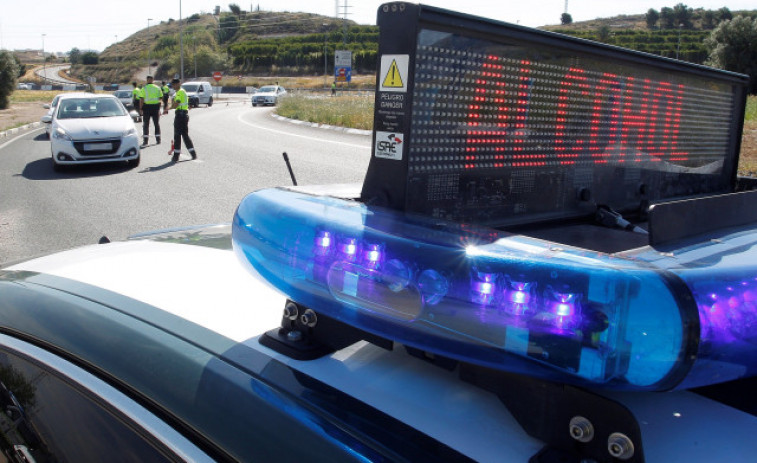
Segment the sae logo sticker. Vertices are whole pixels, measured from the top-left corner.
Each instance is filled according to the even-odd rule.
[[[388,92],[400,92],[405,93],[407,89],[408,68],[409,62],[409,55],[381,55],[380,78],[380,84],[379,91]]]
[[[374,156],[376,157],[395,160],[402,160],[402,154],[404,139],[404,135],[400,133],[376,131]]]

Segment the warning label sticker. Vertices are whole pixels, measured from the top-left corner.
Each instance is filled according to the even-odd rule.
[[[402,160],[402,152],[404,135],[400,133],[390,132],[376,131],[374,156],[377,157],[395,160]]]
[[[409,55],[381,55],[381,61],[380,74],[381,84],[379,90],[389,92],[400,92],[405,93],[407,90]]]

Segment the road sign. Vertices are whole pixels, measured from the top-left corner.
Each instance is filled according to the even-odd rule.
[[[351,67],[352,63],[352,52],[347,50],[335,50],[335,59],[334,63],[336,68],[343,68],[341,67],[347,68]]]
[[[219,82],[222,78],[222,72],[219,71],[215,71],[213,74],[213,79],[217,82]]]
[[[338,82],[351,82],[351,67],[335,67],[335,80]]]

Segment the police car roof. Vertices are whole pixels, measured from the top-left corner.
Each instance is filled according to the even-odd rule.
[[[268,385],[272,394],[290,397],[276,406],[299,410],[301,420],[315,419],[330,426],[349,427],[352,439],[374,439],[369,447],[380,453],[390,447],[396,459],[471,459],[477,461],[529,461],[545,444],[527,434],[495,395],[460,380],[456,373],[441,369],[406,354],[402,348],[388,351],[362,341],[318,360],[296,361],[258,344],[260,334],[279,325],[285,298],[243,269],[231,250],[228,225],[170,231],[143,235],[129,241],[90,246],[19,263],[0,272],[0,279],[39,288],[25,304],[40,307],[39,293],[52,294],[49,323],[28,324],[28,318],[11,316],[8,304],[0,303],[0,314],[5,329],[24,333],[92,362],[113,358],[97,352],[96,332],[55,330],[53,313],[63,311],[74,294],[100,306],[94,313],[114,312],[107,317],[127,317],[131,330],[155,330],[188,344],[184,347],[211,355],[194,374],[209,375],[219,361]],[[610,394],[640,417],[646,461],[669,460],[671,448],[682,461],[712,461],[723,457],[723,442],[729,442],[729,461],[748,460],[756,449],[750,435],[757,430],[757,419],[687,391],[665,394]],[[229,426],[246,426],[259,418],[239,416],[230,410],[262,395],[253,380],[253,388],[227,400],[222,397],[212,403],[227,413],[217,417]],[[192,388],[193,384],[158,369],[153,374],[166,393]],[[154,384],[135,377],[129,380],[141,394],[154,394]],[[73,338],[95,337],[90,346],[79,348]],[[187,359],[178,346],[176,351],[164,350],[163,355]],[[106,371],[119,369],[106,362],[96,366]],[[118,349],[127,352],[138,347],[125,344]],[[142,343],[146,335],[133,337],[133,343]],[[167,399],[159,392],[153,400],[157,402]],[[704,419],[719,426],[700,426]],[[89,322],[94,330],[106,325]],[[225,369],[228,382],[235,375]],[[305,409],[317,417],[306,418]],[[214,387],[223,388],[221,379]],[[115,377],[122,372],[110,371]]]

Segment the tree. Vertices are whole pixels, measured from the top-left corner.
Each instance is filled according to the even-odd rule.
[[[69,62],[73,65],[79,64],[81,61],[82,56],[81,52],[78,48],[74,47],[69,52]]]
[[[650,8],[645,15],[646,22],[648,29],[654,29],[658,22],[660,18],[660,13],[654,9]]]
[[[242,11],[239,5],[233,3],[228,5],[231,12],[238,17],[242,17],[241,16]]]
[[[219,42],[222,43],[229,41],[235,35],[237,31],[239,26],[238,18],[232,15],[226,14],[222,15],[219,21]]]
[[[693,9],[682,3],[679,3],[673,7],[674,27],[682,27],[685,29],[693,29],[693,24],[692,20],[693,16]]]
[[[672,29],[677,27],[677,23],[675,23],[675,16],[672,8],[667,7],[663,7],[660,12],[660,25],[662,29]]]
[[[716,14],[713,10],[707,10],[702,13],[701,19],[702,21],[702,28],[707,30],[708,29],[714,29],[718,21]]]
[[[561,24],[563,25],[567,25],[572,24],[573,20],[571,15],[567,13],[563,13],[561,16]]]
[[[605,24],[604,24],[598,29],[597,33],[598,39],[601,42],[607,43],[608,42],[611,35],[610,27]]]
[[[26,65],[22,63],[18,56],[14,54],[13,57],[16,63],[18,70],[17,76],[20,78],[21,77],[26,73],[27,67]]]
[[[4,50],[0,52],[0,109],[6,109],[9,105],[10,100],[9,99],[10,95],[14,90],[16,85],[18,73],[18,69],[15,58],[10,52]]]
[[[88,51],[84,53],[83,53],[81,58],[82,64],[87,65],[93,65],[98,64],[99,60],[99,56],[96,52],[92,51]]]
[[[757,18],[753,19],[745,16],[739,16],[731,20],[727,20],[720,23],[704,41],[710,55],[705,64],[718,68],[750,75],[749,93],[753,94],[757,93]]]
[[[722,8],[718,10],[718,17],[719,21],[722,21],[729,20],[733,19],[733,16],[730,10],[726,7],[722,7]]]

